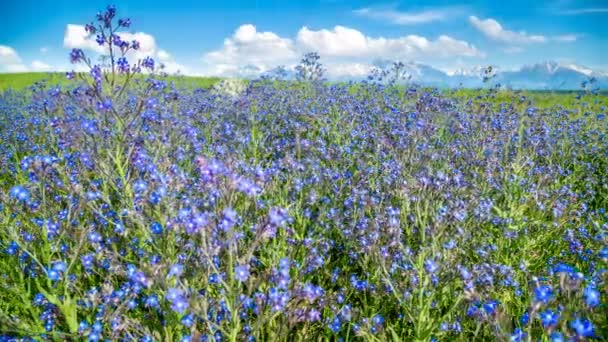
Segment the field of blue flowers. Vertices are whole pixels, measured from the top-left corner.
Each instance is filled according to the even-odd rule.
[[[340,85],[321,82],[322,68],[315,54],[305,56],[296,82],[267,78],[246,83],[234,82],[208,90],[181,89],[154,73],[155,63],[150,57],[132,64],[126,57],[138,42],[124,42],[113,31],[130,25],[130,20],[118,20],[111,6],[86,27],[113,54],[107,65],[96,65],[79,49],[71,53],[72,62],[88,64],[91,73],[68,73],[73,83],[63,87],[37,84],[27,90],[3,92],[0,101],[0,340],[242,341],[356,340],[383,341],[475,341],[578,341],[608,338],[608,124],[605,95],[565,94],[572,105],[539,106],[525,95],[514,93],[498,102],[496,90],[477,91],[467,99],[451,97],[447,92],[386,84],[374,78],[365,83]]]

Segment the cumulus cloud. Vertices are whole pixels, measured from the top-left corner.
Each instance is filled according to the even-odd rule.
[[[374,66],[366,63],[348,62],[342,63],[333,63],[327,65],[327,76],[332,79],[342,79],[346,80],[351,79],[361,79],[369,75]]]
[[[513,44],[522,44],[543,43],[547,41],[546,37],[542,35],[532,35],[522,31],[518,32],[507,30],[498,22],[491,18],[483,20],[475,16],[470,16],[469,21],[473,26],[475,28],[489,38],[496,41]]]
[[[166,51],[161,49],[161,50],[158,51],[157,55],[160,61],[166,61],[171,60],[172,56]]]
[[[13,72],[24,72],[28,70],[26,66],[23,64],[21,59],[17,52],[11,47],[3,45],[0,45],[0,71],[12,73]]]
[[[384,9],[362,8],[352,12],[357,15],[377,20],[387,21],[394,24],[403,25],[409,25],[426,23],[430,22],[439,21],[446,19],[448,12],[447,10],[429,10],[417,12],[403,12],[392,9]]]
[[[361,73],[370,69],[364,65],[374,58],[386,58],[404,60],[424,58],[449,58],[457,56],[474,57],[484,57],[483,53],[474,46],[465,41],[455,39],[446,35],[442,35],[432,41],[422,36],[410,35],[394,38],[370,37],[355,29],[338,25],[331,29],[313,30],[307,27],[302,27],[293,39],[281,37],[272,32],[259,32],[254,25],[247,24],[239,27],[232,36],[226,39],[220,49],[204,54],[203,59],[210,74],[239,77],[243,72],[250,74],[254,68],[263,73],[280,64],[293,66],[305,52],[314,51],[318,52],[324,60],[329,74],[334,73],[339,74],[346,70],[353,73]]]
[[[21,60],[19,56],[16,51],[12,48],[8,46],[0,45],[0,64],[5,64],[3,65],[12,64],[16,64],[21,63]]]
[[[219,74],[233,75],[243,65],[253,65],[264,71],[279,64],[293,61],[297,56],[292,40],[286,38],[282,38],[272,32],[259,32],[254,25],[247,24],[241,26],[234,32],[232,36],[224,40],[222,47],[218,50],[207,53],[203,56],[203,60],[213,69],[210,71]]]
[[[430,40],[424,37],[416,35],[409,35],[396,38],[375,38],[367,37],[357,30],[341,26],[337,26],[330,30],[325,29],[313,31],[304,26],[298,33],[297,38],[299,45],[306,49],[318,51],[321,55],[351,57],[412,58],[417,58],[427,55],[431,55],[435,57],[450,57],[457,56],[480,57],[484,54],[472,45],[465,41],[455,39],[446,35],[442,35],[435,40]]]

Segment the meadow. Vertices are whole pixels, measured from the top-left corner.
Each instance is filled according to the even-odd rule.
[[[93,65],[89,74],[11,75],[0,76],[9,85],[0,96],[0,340],[246,341],[557,341],[608,340],[608,234],[608,95],[586,91],[557,93],[523,92],[490,88],[471,90],[438,90],[371,80],[356,84],[323,83],[318,61],[304,58],[299,80],[285,81],[270,78],[236,83],[158,76],[151,60],[102,68]],[[72,51],[72,62],[89,62],[81,51]],[[114,19],[110,7],[99,22]]]

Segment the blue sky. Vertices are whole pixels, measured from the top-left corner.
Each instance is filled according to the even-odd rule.
[[[337,75],[365,73],[378,60],[416,61],[448,71],[480,65],[496,65],[505,70],[546,60],[577,64],[600,70],[608,69],[605,56],[608,51],[608,4],[605,0],[593,1],[562,0],[549,2],[512,0],[508,1],[469,1],[458,3],[451,1],[348,1],[334,0],[300,1],[177,1],[138,1],[116,2],[119,17],[131,17],[133,24],[126,34],[135,34],[147,41],[144,51],[167,65],[167,70],[193,74],[212,74],[234,76],[253,71],[264,71],[278,65],[293,65],[304,52],[314,50],[319,52],[329,71]],[[0,7],[4,21],[0,36],[0,72],[36,70],[65,70],[73,68],[67,60],[70,48],[79,47],[93,55],[97,52],[82,35],[80,26],[92,21],[96,13],[107,5],[107,1],[22,0],[1,2]]]

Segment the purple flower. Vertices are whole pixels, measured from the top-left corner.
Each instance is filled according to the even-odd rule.
[[[321,314],[318,310],[312,309],[307,313],[307,318],[308,322],[315,322],[320,320],[321,318]]]
[[[424,261],[424,267],[427,272],[432,274],[436,272],[438,268],[438,266],[435,261],[431,259],[428,259]]]
[[[168,275],[170,276],[179,277],[182,275],[183,271],[183,265],[179,264],[175,264],[170,267]]]
[[[169,288],[166,297],[167,300],[171,302],[171,309],[178,313],[184,313],[189,306],[189,305],[184,295],[183,291],[175,288]]]
[[[90,24],[86,24],[85,27],[85,31],[90,34],[94,34],[96,33],[96,29],[94,25]]]
[[[85,58],[85,56],[83,50],[79,49],[72,49],[72,51],[70,53],[70,59],[71,63],[78,63],[84,60]]]
[[[97,87],[101,87],[102,79],[102,71],[100,66],[99,65],[95,65],[90,71],[90,75],[92,76]]]
[[[117,61],[118,70],[123,73],[128,73],[130,69],[129,63],[125,57],[120,57]]]
[[[103,34],[99,34],[96,36],[96,40],[97,44],[101,46],[105,44],[105,36]]]
[[[111,37],[112,44],[116,46],[120,46],[122,42],[122,41],[119,35],[113,34]]]
[[[151,57],[147,57],[143,60],[142,65],[142,66],[150,70],[153,70],[154,68],[154,61]]]
[[[235,267],[234,271],[234,275],[235,279],[241,282],[245,282],[248,278],[250,274],[249,267],[249,265],[240,265]]]
[[[130,27],[131,23],[131,19],[129,18],[125,18],[123,19],[119,19],[118,23],[119,25],[120,26],[126,28]]]

